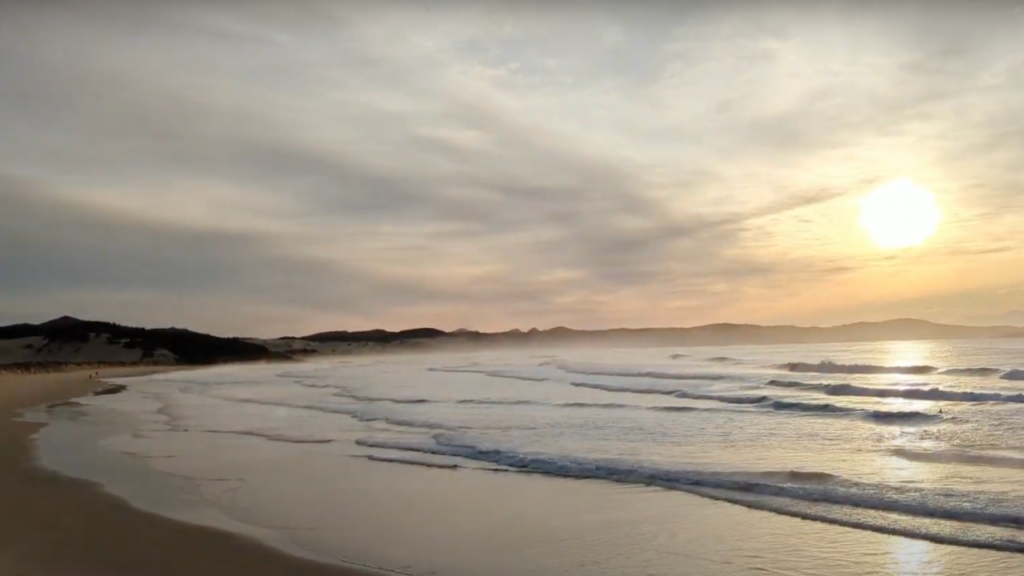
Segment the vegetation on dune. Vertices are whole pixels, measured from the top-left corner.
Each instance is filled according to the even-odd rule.
[[[152,359],[158,350],[166,350],[175,356],[180,364],[211,364],[223,362],[281,359],[285,356],[273,352],[264,346],[237,338],[224,338],[177,328],[152,329],[124,326],[115,323],[79,320],[65,317],[38,325],[24,324],[0,327],[0,340],[39,337],[45,338],[48,344],[85,344],[95,337],[104,338],[108,345],[119,345],[128,350],[141,350],[143,360]]]
[[[302,337],[301,340],[316,342],[355,342],[388,343],[420,339],[436,338],[448,335],[445,331],[432,328],[417,328],[395,332],[384,330],[375,330],[351,332],[347,331],[338,331],[324,332]]]

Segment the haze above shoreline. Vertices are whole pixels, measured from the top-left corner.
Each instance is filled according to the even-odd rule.
[[[85,320],[65,316],[39,324],[18,324],[0,327],[0,366],[15,370],[51,366],[151,364],[156,365],[206,365],[245,361],[287,361],[323,355],[385,352],[467,351],[511,347],[535,348],[572,346],[663,347],[805,344],[905,340],[939,340],[1024,338],[1024,328],[1012,326],[979,327],[942,324],[913,319],[899,319],[880,322],[864,322],[825,327],[789,326],[765,326],[749,324],[719,324],[674,328],[621,328],[602,330],[577,330],[564,327],[496,332],[418,328],[403,330],[334,331],[266,339],[234,337],[226,338],[178,328],[149,328],[129,327],[109,322]]]

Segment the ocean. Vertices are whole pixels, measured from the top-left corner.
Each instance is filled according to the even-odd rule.
[[[140,507],[182,519],[239,531],[295,553],[404,574],[452,576],[521,574],[608,575],[886,574],[896,576],[1024,574],[1024,340],[981,340],[663,349],[574,349],[335,357],[297,364],[229,366],[125,380],[129,391],[47,410],[39,444],[43,465],[95,481]]]

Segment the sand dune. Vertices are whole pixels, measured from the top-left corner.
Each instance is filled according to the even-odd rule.
[[[0,340],[0,364],[50,363],[69,364],[73,363],[92,364],[130,364],[139,363],[144,360],[152,364],[174,364],[177,358],[165,349],[157,349],[150,358],[143,358],[144,354],[143,350],[126,348],[120,342],[112,341],[108,336],[92,335],[84,342],[52,342],[43,337],[32,337],[9,340]]]

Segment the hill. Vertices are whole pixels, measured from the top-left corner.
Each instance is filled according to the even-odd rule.
[[[559,327],[548,330],[532,330],[525,332],[483,333],[479,332],[448,335],[448,339],[495,343],[551,345],[661,346],[705,346],[795,344],[883,341],[896,340],[923,340],[1001,338],[1021,337],[1022,329],[1008,326],[983,327],[948,325],[913,319],[897,319],[883,322],[864,322],[827,327],[774,326],[723,323],[684,328],[617,329],[590,331]]]
[[[449,335],[444,331],[432,328],[418,328],[394,332],[379,329],[375,330],[351,332],[347,331],[335,331],[318,333],[299,338],[302,340],[312,342],[392,343],[412,340],[438,338]]]
[[[264,346],[236,338],[224,338],[177,328],[150,329],[124,326],[113,323],[62,317],[42,324],[22,324],[0,327],[0,364],[23,363],[128,363],[143,362],[165,364],[199,365],[238,361],[270,360],[283,358]]]
[[[268,340],[219,337],[178,328],[147,329],[110,323],[62,317],[39,324],[22,324],[0,327],[0,364],[146,363],[200,365],[242,361],[279,360],[322,354],[348,354],[394,351],[434,351],[512,347],[599,346],[632,347],[667,347],[796,344],[915,340],[1023,338],[1024,329],[1008,326],[982,327],[941,324],[912,319],[900,319],[881,322],[863,322],[827,327],[775,326],[723,323],[684,328],[660,328],[583,330],[561,327],[488,333],[463,329],[449,332],[433,328],[420,328],[398,331],[379,330],[322,332],[301,337],[286,337]]]
[[[882,322],[863,322],[827,327],[777,326],[723,323],[683,328],[656,328],[593,330],[578,330],[561,326],[546,330],[531,329],[526,332],[519,330],[491,333],[461,329],[451,332],[428,328],[394,332],[379,330],[359,332],[336,331],[319,333],[293,340],[321,343],[335,342],[356,343],[400,344],[405,347],[533,345],[542,346],[576,345],[617,346],[696,346],[755,345],[949,339],[1008,338],[1021,337],[1024,333],[1020,328],[1008,326],[982,327],[941,324],[915,319],[898,319]]]

